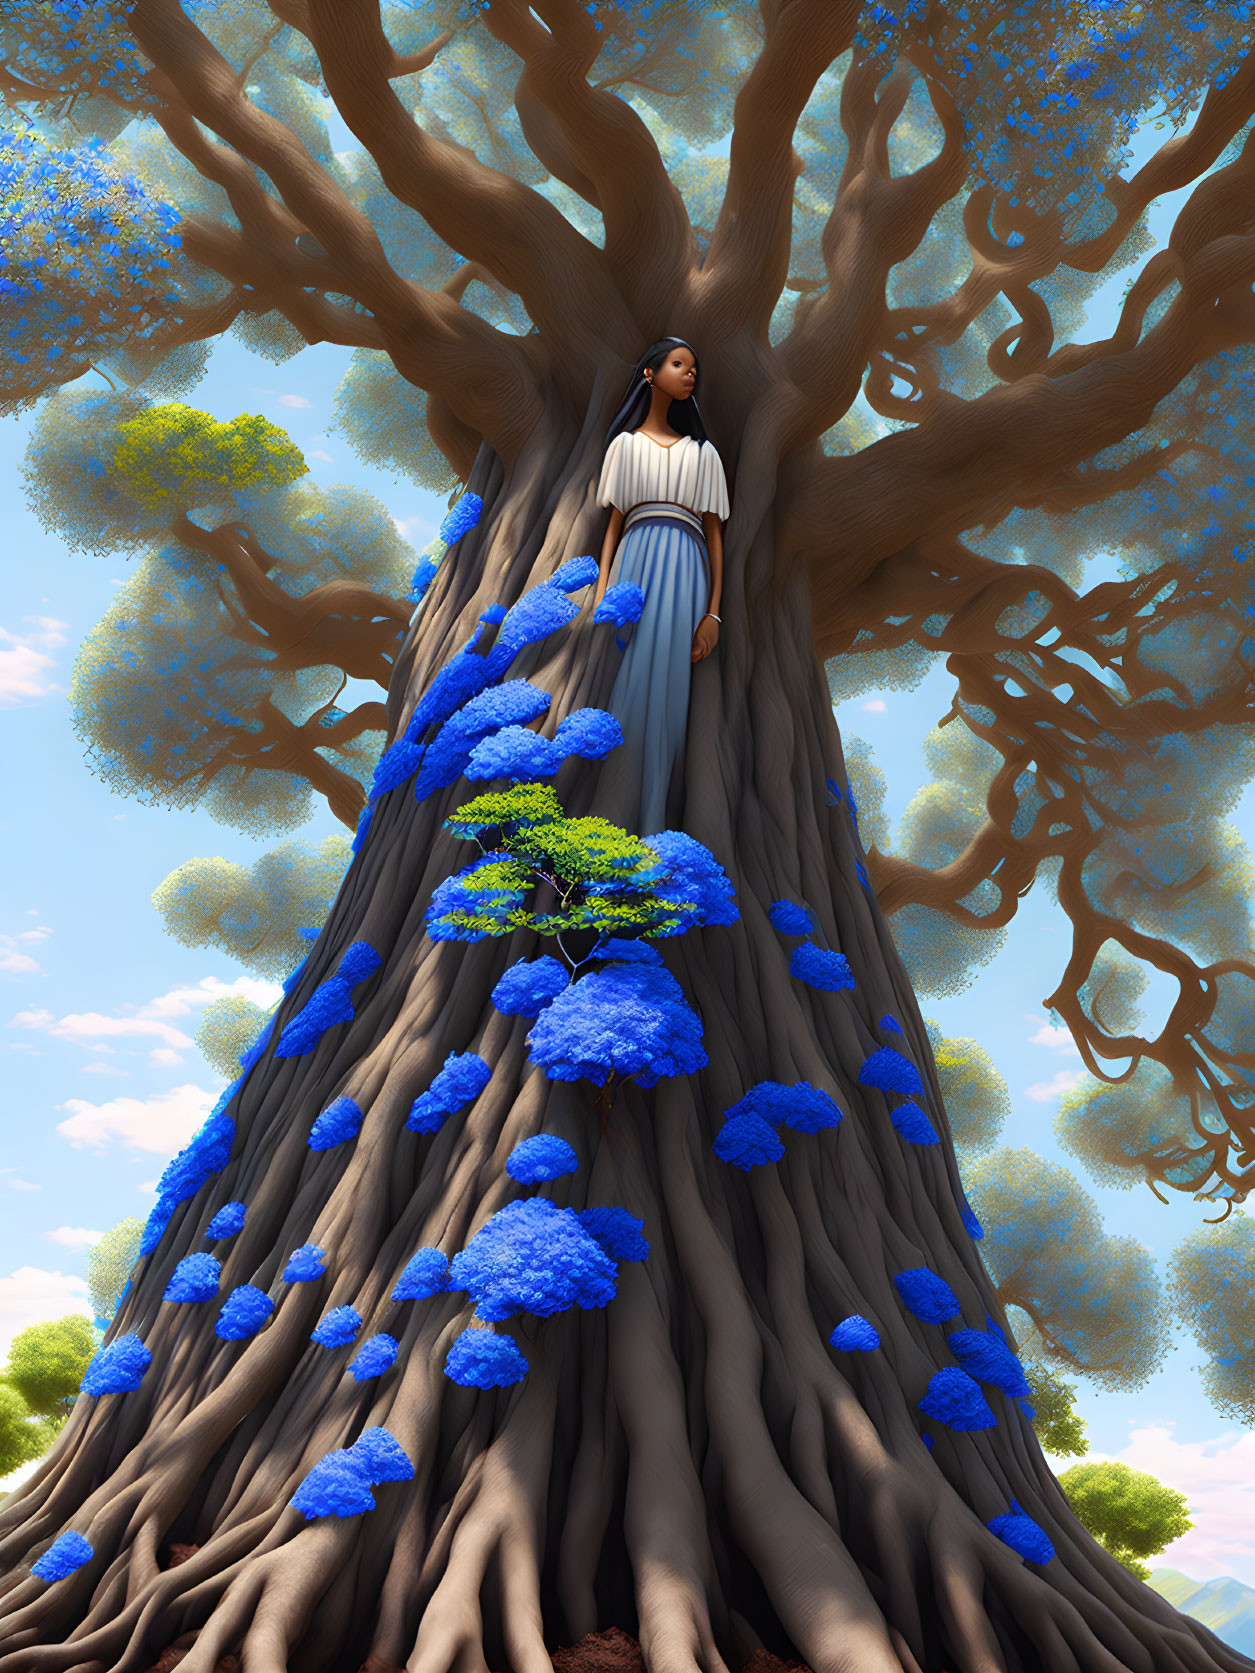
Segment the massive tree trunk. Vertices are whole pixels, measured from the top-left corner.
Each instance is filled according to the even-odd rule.
[[[812,639],[808,583],[801,565],[782,575],[774,547],[779,447],[769,389],[748,409],[730,397],[755,360],[751,349],[714,367],[716,435],[733,487],[721,648],[695,671],[686,749],[667,820],[705,842],[736,884],[740,921],[659,944],[704,1023],[710,1066],[697,1075],[619,1091],[603,1133],[588,1086],[552,1082],[526,1064],[526,1022],[496,1013],[487,996],[504,964],[536,950],[523,935],[466,946],[427,939],[422,918],[433,888],[468,856],[440,825],[467,785],[417,804],[410,784],[387,794],[279,1022],[288,1020],[356,939],[380,951],[383,967],[355,996],[357,1016],[301,1058],[261,1057],[233,1105],[236,1144],[225,1170],[180,1210],[134,1282],[112,1331],[140,1334],[154,1360],[137,1392],[80,1399],[49,1460],[0,1516],[0,1673],[139,1673],[171,1644],[189,1648],[181,1673],[209,1673],[224,1654],[241,1652],[245,1673],[352,1673],[367,1656],[420,1673],[549,1673],[551,1649],[615,1625],[639,1637],[650,1673],[726,1673],[761,1645],[823,1673],[1231,1673],[1252,1665],[1134,1579],[1076,1524],[1021,1409],[988,1387],[998,1426],[959,1434],[917,1409],[934,1371],[953,1363],[943,1332],[904,1309],[893,1276],[928,1266],[956,1291],[967,1327],[1005,1320],[962,1217],[962,1192],[919,1008],[860,864],[838,735]],[[477,1393],[443,1375],[446,1350],[470,1315],[465,1295],[391,1304],[396,1274],[421,1244],[454,1252],[517,1191],[502,1165],[517,1142],[542,1129],[570,1140],[581,1169],[545,1189],[561,1205],[619,1203],[644,1220],[648,1261],[621,1267],[618,1294],[606,1308],[512,1325],[531,1367],[517,1388]],[[470,479],[486,515],[448,560],[399,657],[389,708],[393,734],[489,602],[506,602],[601,539],[592,488],[620,372],[614,363],[583,418],[540,425],[508,468],[485,447]],[[787,1135],[783,1161],[742,1174],[711,1152],[723,1111],[763,1078],[829,1088],[847,1116],[832,1132]],[[230,1198],[249,1203],[246,1227],[221,1253],[224,1288],[255,1283],[277,1300],[268,1327],[241,1344],[216,1339],[213,1308],[162,1304],[175,1261],[201,1246],[212,1209]],[[288,1500],[317,1458],[384,1424],[415,1462],[415,1480],[380,1485],[373,1512],[306,1522]],[[607,696],[618,652],[587,607],[571,629],[530,650],[515,668],[555,695],[551,719]],[[920,1066],[943,1142],[922,1148],[899,1137],[883,1095],[859,1085],[859,1067],[878,1045],[897,1045]],[[857,986],[828,994],[796,982],[766,908],[781,896],[809,904],[823,943],[847,955]],[[360,1385],[308,1334],[327,1308],[347,1303],[402,1343],[394,1370]],[[484,1094],[431,1138],[404,1131],[406,1112],[448,1054],[474,1049],[493,1066]],[[635,828],[637,793],[612,754],[600,767],[569,762],[556,784],[570,812],[599,812]],[[315,1115],[342,1092],[367,1111],[357,1142],[315,1154],[305,1142]],[[1016,1503],[1050,1535],[1055,1558],[1031,1566],[985,1527]],[[71,1527],[87,1536],[95,1556],[71,1577],[45,1586],[29,1569],[54,1536]],[[845,1354],[827,1346],[834,1325],[858,1312],[877,1326],[881,1349]],[[308,1239],[329,1252],[326,1278],[284,1286],[286,1254]],[[173,1545],[199,1548],[171,1567]]]

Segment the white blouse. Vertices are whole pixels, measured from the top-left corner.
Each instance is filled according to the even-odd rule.
[[[638,504],[657,500],[679,504],[698,514],[709,511],[726,521],[730,512],[726,480],[719,455],[711,443],[686,436],[666,446],[639,432],[625,431],[615,436],[607,449],[597,494],[599,506],[612,505],[625,514]]]

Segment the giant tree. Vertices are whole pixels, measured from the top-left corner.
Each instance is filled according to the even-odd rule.
[[[1156,1182],[1240,1197],[1252,1143],[1246,917],[1216,908],[1228,856],[1221,822],[1249,755],[1246,590],[1255,69],[1238,0],[1216,30],[1174,4],[858,7],[843,0],[444,3],[22,0],[7,9],[0,85],[31,123],[3,152],[9,312],[25,335],[2,369],[15,406],[96,366],[112,379],[185,375],[202,344],[229,327],[279,355],[303,340],[359,349],[346,397],[366,446],[483,502],[392,661],[383,756],[354,860],[319,938],[206,1131],[171,1166],[108,1342],[51,1457],[0,1519],[0,1670],[135,1666],[173,1642],[196,1673],[237,1649],[254,1668],[550,1668],[549,1649],[610,1625],[636,1632],[652,1673],[738,1666],[759,1645],[837,1670],[1236,1669],[1249,1664],[1142,1586],[1073,1519],[1018,1402],[1025,1388],[959,1179],[927,1032],[884,913],[959,925],[953,958],[1005,924],[1039,873],[1076,926],[1073,955],[1052,1000],[1098,1079],[1088,1133],[1111,1132],[1102,1074],[1144,1070],[1165,1084],[1125,1162]],[[733,487],[720,653],[698,669],[669,823],[723,867],[736,896],[675,832],[646,852],[632,837],[638,792],[609,755],[565,759],[552,801],[525,787],[469,810],[460,772],[496,725],[553,738],[610,690],[614,636],[565,603],[602,531],[593,492],[606,425],[641,349],[667,331],[698,345],[702,407]],[[864,853],[821,658],[839,689],[877,656],[898,676],[941,654],[956,676],[954,786],[919,808],[912,854]],[[536,998],[564,922],[615,914],[662,938],[612,966],[704,1024],[706,1049],[589,1092],[537,1038],[565,995]],[[1110,339],[1069,343],[1101,279],[1144,254],[1147,206],[1189,186],[1169,243],[1136,271]],[[1180,996],[1156,1038],[1129,1029],[1117,953],[1166,972]],[[1160,104],[1176,125],[1194,120],[1126,178],[1129,112]],[[599,893],[567,890],[558,852],[597,860]],[[552,897],[532,914],[515,905],[530,852]],[[1084,589],[1085,558],[1116,547],[1123,567]],[[507,838],[448,886],[468,839]],[[327,135],[331,105],[363,149],[347,159]],[[636,991],[599,969],[571,991]],[[558,1243],[570,1258],[564,1307],[551,1282]],[[546,752],[515,737],[500,764]],[[339,1346],[372,1329],[349,1370]]]

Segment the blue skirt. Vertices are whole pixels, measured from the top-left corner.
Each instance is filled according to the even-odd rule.
[[[692,665],[692,642],[697,627],[707,609],[709,597],[708,562],[704,540],[684,521],[663,515],[648,515],[636,520],[619,541],[608,582],[633,582],[644,591],[644,606],[639,620],[619,633],[628,643],[607,705],[623,727],[625,766],[640,778],[639,834],[647,837],[665,828],[665,806],[671,775],[685,737]]]

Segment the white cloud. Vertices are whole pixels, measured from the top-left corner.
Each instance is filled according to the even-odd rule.
[[[1065,1055],[1080,1057],[1080,1052],[1071,1033],[1066,1027],[1041,1020],[1030,1013],[1024,1019],[1029,1022],[1037,1024],[1036,1030],[1028,1038],[1028,1043],[1042,1046]]]
[[[0,705],[10,705],[39,698],[58,688],[45,676],[54,665],[54,659],[46,653],[66,644],[64,631],[69,625],[52,617],[26,616],[21,619],[34,630],[17,634],[0,627]]]
[[[1054,1075],[1050,1081],[1035,1083],[1026,1088],[1024,1096],[1033,1102],[1046,1103],[1058,1100],[1080,1083],[1084,1076],[1084,1070],[1061,1070]]]
[[[286,407],[296,409],[310,409],[313,403],[305,397],[297,394],[285,393],[277,396],[279,404]]]
[[[881,699],[873,699],[861,705],[862,712],[879,714],[887,712],[887,705],[885,701]]]
[[[85,1073],[93,1073],[124,1078],[130,1076],[131,1070],[120,1068],[103,1061],[96,1061],[88,1064],[83,1065],[80,1072]]]
[[[76,1275],[25,1266],[0,1279],[0,1363],[7,1359],[10,1345],[16,1335],[31,1324],[79,1313],[90,1319],[94,1316],[87,1299],[88,1291],[85,1279]]]
[[[332,455],[321,449],[310,449],[306,451],[306,457],[323,462],[331,463],[334,462]]]
[[[1152,1567],[1172,1567],[1201,1582],[1228,1575],[1255,1586],[1255,1431],[1231,1431],[1212,1440],[1177,1441],[1170,1423],[1130,1429],[1129,1444],[1117,1454],[1089,1453],[1085,1463],[1110,1459],[1152,1475],[1186,1497],[1194,1528],[1150,1560]]]
[[[141,1182],[137,1188],[141,1194],[148,1196],[155,1196],[159,1179],[155,1178],[153,1179]]]
[[[417,544],[421,538],[424,544],[437,536],[439,525],[424,517],[418,515],[403,519],[394,517],[394,523],[399,533],[405,538]]]
[[[0,1184],[9,1189],[26,1192],[36,1191],[43,1187],[26,1180],[18,1175],[16,1169],[12,1168],[0,1169]]]
[[[66,1039],[94,1053],[110,1054],[113,1049],[104,1042],[109,1039],[152,1038],[162,1042],[152,1060],[162,1067],[183,1061],[176,1053],[193,1047],[194,1039],[167,1019],[187,1017],[219,997],[238,994],[268,1008],[282,995],[281,985],[244,975],[227,984],[217,977],[204,978],[195,985],[176,987],[123,1015],[108,1016],[97,1012],[71,1013],[58,1018],[48,1009],[33,1007],[16,1013],[6,1026],[41,1032],[60,1039]]]
[[[178,1052],[166,1047],[159,1047],[152,1050],[149,1055],[149,1063],[157,1067],[172,1067],[184,1064],[186,1060],[184,1056]]]
[[[69,1099],[57,1107],[71,1113],[56,1129],[76,1148],[103,1148],[115,1142],[134,1149],[169,1157],[186,1144],[208,1116],[217,1096],[212,1092],[189,1083],[140,1099],[122,1096],[97,1105],[81,1099]]]
[[[100,1231],[79,1227],[62,1226],[44,1234],[45,1238],[70,1250],[79,1251],[87,1249],[100,1241],[104,1234]]]

